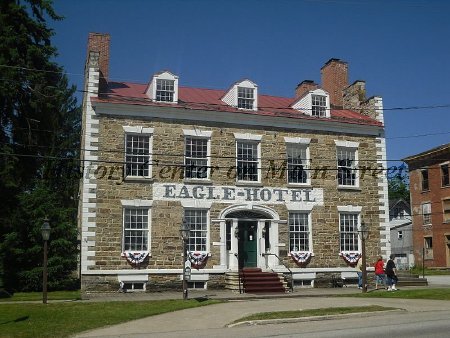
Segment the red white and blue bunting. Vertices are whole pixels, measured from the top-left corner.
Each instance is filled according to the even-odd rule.
[[[356,265],[358,261],[361,256],[361,253],[357,252],[342,252],[339,254],[348,265],[352,267],[356,266]]]
[[[197,270],[205,267],[206,264],[209,257],[209,253],[207,252],[192,252],[188,251],[188,259],[191,264],[191,267],[197,269]]]
[[[305,267],[310,263],[311,259],[314,255],[313,252],[307,251],[291,251],[290,254],[291,257],[296,264],[300,267]]]
[[[133,265],[141,264],[149,254],[148,252],[135,252],[137,253],[129,252],[123,252],[121,256],[126,258],[129,263]]]

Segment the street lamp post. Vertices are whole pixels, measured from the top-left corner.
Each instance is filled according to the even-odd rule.
[[[188,292],[186,276],[186,272],[187,250],[187,242],[189,238],[190,234],[190,227],[187,223],[185,219],[183,217],[183,219],[180,230],[181,235],[183,243],[183,279],[182,283],[183,293],[183,298],[185,301],[188,297]]]
[[[47,256],[47,245],[48,239],[49,241],[51,226],[50,228],[49,222],[47,218],[45,218],[43,224],[41,228],[41,232],[44,243],[44,250],[43,271],[43,303],[47,305],[47,265],[48,261]]]
[[[359,232],[358,232],[360,236],[362,245],[362,292],[365,293],[367,292],[367,279],[366,258],[366,240],[368,237],[369,231],[365,223],[361,221],[361,224]]]

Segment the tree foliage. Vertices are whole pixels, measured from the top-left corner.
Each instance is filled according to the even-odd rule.
[[[392,200],[399,199],[403,199],[408,202],[410,201],[410,195],[408,179],[407,175],[400,172],[401,173],[399,173],[388,178],[388,185],[389,199]]]
[[[54,32],[47,26],[47,20],[61,20],[54,11],[50,0],[1,0],[0,5],[0,194],[2,200],[0,207],[0,271],[5,287],[17,290],[40,290],[42,274],[42,241],[40,230],[44,217],[49,216],[52,228],[49,246],[49,287],[61,288],[70,281],[72,272],[76,267],[76,207],[78,184],[77,177],[70,174],[76,162],[79,145],[80,111],[74,96],[75,88],[69,85],[63,69],[55,62],[56,48],[50,43]]]

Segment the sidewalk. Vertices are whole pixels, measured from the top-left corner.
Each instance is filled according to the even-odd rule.
[[[212,299],[235,300],[266,299],[277,298],[275,299],[286,298],[309,297],[326,297],[357,293],[361,293],[361,291],[355,287],[344,287],[342,288],[297,288],[292,292],[288,293],[256,294],[244,293],[240,294],[237,292],[222,289],[218,290],[189,290],[188,299]],[[172,291],[151,292],[141,293],[137,292],[129,293],[95,293],[89,294],[83,297],[83,301],[101,302],[106,301],[158,300],[169,299],[182,299],[183,295],[180,289],[180,292]]]

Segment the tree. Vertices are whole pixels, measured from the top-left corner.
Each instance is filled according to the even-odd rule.
[[[408,202],[410,201],[410,193],[409,188],[408,179],[407,175],[403,175],[400,173],[397,174],[392,176],[388,178],[388,185],[389,199],[392,200],[399,199],[403,199]]]
[[[39,290],[42,273],[42,243],[40,228],[45,217],[49,217],[53,228],[49,244],[49,283],[55,288],[62,287],[71,280],[71,272],[76,268],[76,217],[78,178],[72,171],[79,153],[80,110],[74,97],[75,87],[70,87],[62,69],[54,60],[57,49],[50,43],[53,32],[47,25],[47,20],[62,20],[54,11],[50,0],[1,0],[0,5],[0,127],[0,196],[4,197],[0,206],[0,273],[6,287],[18,290]]]

